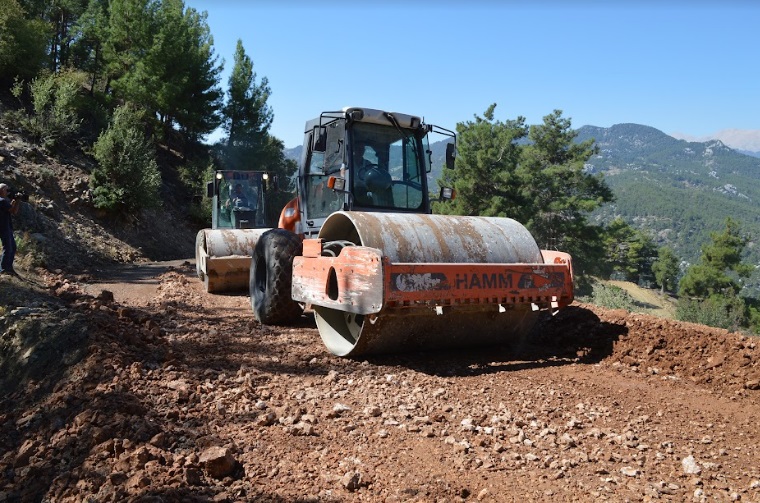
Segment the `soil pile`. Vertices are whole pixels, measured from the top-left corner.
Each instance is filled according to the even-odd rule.
[[[91,207],[88,185],[89,160],[78,154],[51,158],[7,130],[0,130],[0,168],[3,179],[33,194],[17,225],[32,250],[19,278],[0,277],[0,501],[437,501],[760,501],[760,364],[757,338],[626,312],[576,304],[541,322],[530,340],[489,348],[383,356],[357,361],[332,357],[323,347],[311,315],[306,314],[289,327],[262,326],[253,319],[247,295],[207,295],[194,274],[194,264],[184,262],[114,269],[112,263],[192,257],[194,234],[170,208],[127,222],[108,222]]]
[[[4,361],[8,361],[9,333],[14,341],[12,379],[4,381],[0,420],[4,434],[0,443],[0,500],[105,501],[421,501],[695,500],[760,500],[760,425],[756,422],[760,401],[757,339],[714,329],[578,304],[543,322],[530,341],[517,346],[384,356],[358,361],[335,358],[325,352],[310,314],[290,328],[263,326],[254,321],[246,295],[207,295],[188,263],[156,276],[156,286],[139,301],[124,305],[109,292],[87,295],[93,286],[52,274],[40,278],[47,287],[43,304],[16,307],[3,318]],[[116,298],[134,299],[124,290]],[[56,333],[41,340],[35,333]]]

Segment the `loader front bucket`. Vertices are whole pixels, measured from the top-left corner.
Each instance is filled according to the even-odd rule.
[[[303,256],[294,260],[293,299],[313,305],[321,338],[330,351],[339,356],[348,356],[513,342],[525,337],[531,331],[540,309],[555,309],[572,301],[572,274],[569,255],[558,253],[551,255],[552,264],[546,264],[541,251],[526,228],[512,219],[387,213],[338,212],[327,218],[317,240],[305,240]]]

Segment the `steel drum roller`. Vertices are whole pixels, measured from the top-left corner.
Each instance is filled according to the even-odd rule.
[[[245,288],[248,286],[251,255],[258,239],[268,228],[258,229],[206,229],[199,231],[196,237],[196,271],[200,279],[204,281],[206,288],[208,292],[219,292]]]
[[[532,236],[523,225],[509,218],[499,218],[391,213],[337,212],[326,219],[318,236],[325,241],[350,241],[356,245],[377,248],[394,263],[543,263],[541,252]],[[523,337],[531,330],[537,316],[527,304],[506,309],[496,304],[477,304],[440,307],[426,306],[385,309],[375,316],[362,316],[320,306],[314,306],[319,332],[326,346],[337,356],[350,356],[411,350],[491,344]]]

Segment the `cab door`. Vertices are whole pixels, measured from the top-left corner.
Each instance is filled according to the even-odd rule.
[[[302,202],[301,206],[303,231],[306,238],[316,237],[326,217],[332,213],[343,209],[344,203],[346,197],[344,193],[334,191],[327,186],[327,182],[330,176],[340,176],[342,143],[338,138],[337,131],[341,130],[340,125],[331,128],[328,124],[328,131],[325,152],[314,150],[311,138],[305,144],[309,146],[304,161],[304,168],[301,183]],[[307,135],[312,138],[313,132]]]

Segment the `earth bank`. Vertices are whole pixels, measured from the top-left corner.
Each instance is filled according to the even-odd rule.
[[[757,339],[715,329],[578,304],[543,322],[529,343],[518,346],[385,356],[355,362],[327,355],[308,313],[293,327],[262,326],[253,319],[246,295],[207,295],[187,262],[160,271],[147,294],[144,283],[124,283],[118,292],[98,291],[98,283],[44,272],[35,280],[3,279],[31,295],[2,317],[3,380],[0,501],[160,501],[481,501],[760,500],[759,438],[760,384]],[[131,287],[141,289],[142,297],[129,294]]]
[[[22,278],[0,277],[0,502],[7,501],[634,501],[760,501],[759,439],[760,385],[757,338],[647,316],[577,304],[542,322],[529,342],[492,348],[394,355],[355,361],[331,357],[322,346],[312,315],[305,315],[291,327],[262,326],[253,319],[247,295],[206,295],[185,257],[193,256],[194,233],[170,204],[160,212],[144,212],[140,218],[118,221],[99,215],[89,203],[87,157],[74,153],[54,158],[25,143],[16,132],[0,129],[0,167],[4,179],[34,194],[17,222],[27,252],[19,265]]]

